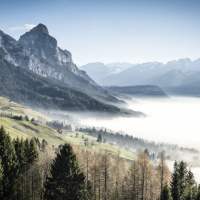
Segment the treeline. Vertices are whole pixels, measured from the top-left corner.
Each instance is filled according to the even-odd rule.
[[[37,161],[39,155],[37,149],[36,145],[36,141],[34,138],[30,140],[26,139],[27,140],[17,139],[12,140],[9,136],[5,131],[2,126],[0,129],[0,199],[26,199],[26,195],[34,195],[33,193],[35,185],[35,181],[34,179],[36,175],[36,170],[32,170],[33,163]],[[30,194],[30,188],[32,189]]]
[[[159,159],[158,163],[152,162],[147,151],[142,151],[132,161],[124,159],[120,156],[120,152],[116,155],[107,151],[99,152],[88,147],[74,146],[67,144],[62,145],[55,149],[44,140],[42,141],[36,138],[33,138],[29,140],[17,139],[12,140],[6,132],[2,126],[0,132],[0,199],[5,200],[97,200],[199,200],[200,194],[200,189],[195,181],[192,173],[184,162],[175,162],[174,169],[172,176],[165,162],[165,152],[159,153]]]
[[[0,129],[0,199],[5,200],[14,200],[37,199],[41,199],[41,195],[43,194],[43,185],[42,183],[45,179],[45,172],[46,170],[44,165],[43,167],[44,162],[42,163],[40,158],[43,155],[48,144],[45,140],[40,141],[36,138],[28,139],[25,140],[17,138],[12,140],[10,136],[8,135],[2,126]]]
[[[27,115],[23,115],[13,114],[12,112],[8,113],[10,112],[0,112],[0,117],[10,118],[11,119],[19,121],[25,121],[30,122],[35,125],[37,125],[41,123],[41,122],[38,121],[33,118],[29,118]]]
[[[174,166],[174,170],[172,175],[170,185],[164,185],[164,187],[162,189],[161,196],[161,200],[200,200],[200,185],[197,184],[194,178],[194,176],[192,172],[188,168],[186,163],[182,161],[180,162],[175,162]]]
[[[50,121],[46,123],[46,125],[52,128],[57,129],[57,131],[63,132],[61,131],[64,130],[72,131],[72,125],[68,124],[63,123],[65,122],[55,121]]]
[[[199,152],[195,149],[191,148],[186,148],[180,147],[177,145],[170,144],[164,143],[157,143],[149,141],[126,134],[124,134],[117,132],[113,132],[110,130],[104,128],[100,128],[92,127],[94,128],[86,127],[84,128],[78,128],[77,131],[87,133],[92,136],[97,138],[101,138],[102,142],[106,142],[119,145],[121,147],[139,151],[144,151],[142,150],[148,149],[149,152],[152,156],[152,158],[157,158],[160,152],[165,151],[167,155],[168,159],[174,159],[172,160],[180,159],[180,156],[184,154],[188,156],[192,154],[198,156]]]

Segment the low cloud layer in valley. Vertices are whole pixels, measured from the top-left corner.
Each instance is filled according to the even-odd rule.
[[[64,119],[68,121],[72,120],[72,122],[83,126],[98,127],[103,127],[115,131],[119,131],[130,134],[136,137],[147,139],[153,141],[160,142],[177,144],[182,145],[189,147],[193,147],[200,148],[200,140],[198,140],[198,135],[200,131],[199,120],[200,106],[200,102],[198,98],[182,97],[172,97],[165,99],[148,99],[150,98],[143,99],[135,98],[137,99],[127,100],[128,106],[129,109],[138,110],[145,113],[146,117],[107,117],[99,115],[95,115],[94,113],[77,113],[59,112],[53,111],[48,113],[60,120]]]

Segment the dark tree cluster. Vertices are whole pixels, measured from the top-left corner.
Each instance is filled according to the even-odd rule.
[[[175,162],[173,173],[170,173],[165,161],[166,157],[164,152],[159,154],[159,161],[157,165],[150,159],[150,155],[147,149],[139,153],[132,161],[128,161],[121,156],[119,151],[117,155],[107,151],[92,151],[86,146],[82,147],[65,144],[53,149],[45,140],[39,140],[38,138],[26,139],[11,139],[2,126],[0,129],[0,199],[3,200],[200,200],[200,188],[195,181],[193,174],[188,168],[185,162]],[[99,143],[104,139],[99,135]]]
[[[200,194],[200,188],[195,181],[193,173],[189,170],[188,169],[187,165],[185,162],[181,161],[182,162],[175,162],[174,165],[174,170],[172,174],[170,186],[166,185],[164,186],[161,192],[161,200],[199,200]]]
[[[24,120],[29,121],[29,117],[26,115],[27,116],[18,115],[11,113],[7,113],[4,112],[0,113],[1,118],[2,117],[5,117],[16,120],[20,121]]]
[[[62,129],[71,131],[72,130],[72,126],[70,124],[66,124],[62,122],[58,121],[51,121],[47,122],[47,124],[48,126],[58,130],[62,130]]]
[[[1,127],[0,130],[0,199],[4,200],[62,200],[66,199],[73,200],[89,200],[91,196],[89,182],[86,186],[85,174],[80,170],[76,156],[73,151],[71,146],[67,144],[61,146],[55,151],[57,151],[55,159],[48,158],[48,144],[44,139],[41,141],[37,138],[27,139],[25,140],[17,138],[12,140],[3,127]]]
[[[37,146],[36,142],[34,138],[30,140],[26,139],[27,140],[18,139],[12,140],[3,127],[1,127],[0,130],[0,199],[7,200],[26,199],[22,197],[25,195],[25,190],[27,193],[27,185],[25,182],[26,174],[33,164],[38,158],[38,153]]]
[[[46,180],[45,187],[45,191],[44,198],[47,200],[66,200],[64,199],[73,200],[86,200],[90,199],[90,195],[88,187],[86,187],[86,182],[84,173],[80,170],[78,162],[74,153],[71,146],[67,144],[65,144],[59,148],[59,153],[58,151],[57,156],[51,165],[51,167],[49,175]]]

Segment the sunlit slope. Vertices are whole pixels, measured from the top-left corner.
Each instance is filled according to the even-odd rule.
[[[88,135],[86,134],[88,133],[65,131],[61,134],[54,129],[47,126],[46,123],[49,119],[45,116],[29,108],[16,103],[12,102],[5,98],[0,97],[0,126],[4,125],[3,126],[12,138],[29,138],[36,137],[40,139],[40,140],[44,139],[51,145],[57,146],[64,143],[69,143],[73,145],[80,146],[80,148],[85,148],[90,151],[97,152],[102,152],[106,151],[116,155],[118,154],[122,157],[129,160],[134,158],[134,154],[130,151],[112,144],[106,143],[98,143],[96,138]],[[10,118],[5,116],[5,114],[10,114],[17,115],[28,116],[29,120],[18,120]],[[40,121],[42,123],[33,123],[30,119],[33,118]]]
[[[48,117],[44,115],[39,112],[33,110],[26,106],[24,106],[20,104],[14,102],[4,97],[0,97],[0,113],[4,113],[16,115],[20,115],[24,116],[26,115],[37,120],[44,121],[48,121],[49,119]]]

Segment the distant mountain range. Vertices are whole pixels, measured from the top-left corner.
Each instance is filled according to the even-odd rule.
[[[126,69],[127,69],[133,65],[129,63],[116,63],[106,64],[99,62],[95,62],[97,63],[90,63],[79,67],[88,73],[90,77],[92,77],[97,83],[102,84],[103,80],[105,80],[107,76],[108,77],[112,75],[117,74],[121,72]]]
[[[109,71],[110,67],[104,64],[98,66],[98,68],[102,68],[105,69],[105,73],[99,74],[99,70],[95,71],[96,67],[92,67],[93,63],[80,67],[84,70],[96,80],[97,80],[99,84],[106,86],[116,86],[139,85],[156,85],[162,88],[169,93],[185,95],[200,95],[200,59],[195,60],[193,61],[187,58],[186,59],[182,59],[169,62],[165,64],[158,62],[153,62],[138,64],[129,64],[129,68],[121,69],[124,67],[121,67],[119,72],[115,72],[112,70]],[[116,68],[120,67],[120,63],[118,63]]]
[[[159,87],[158,86],[150,85],[141,85],[137,86],[114,86],[106,87],[109,91],[115,95],[128,95],[138,97],[167,97],[166,93]]]
[[[77,66],[73,63],[71,53],[58,47],[56,39],[49,35],[49,31],[45,25],[40,24],[28,32],[21,36],[19,40],[16,40],[2,31],[0,31],[0,95],[6,96],[14,100],[33,105],[42,106],[50,108],[55,108],[73,110],[86,110],[116,112],[120,112],[119,108],[110,104],[114,102],[119,102],[119,100],[113,96],[105,89],[100,86],[88,76],[86,72],[79,70]]]

